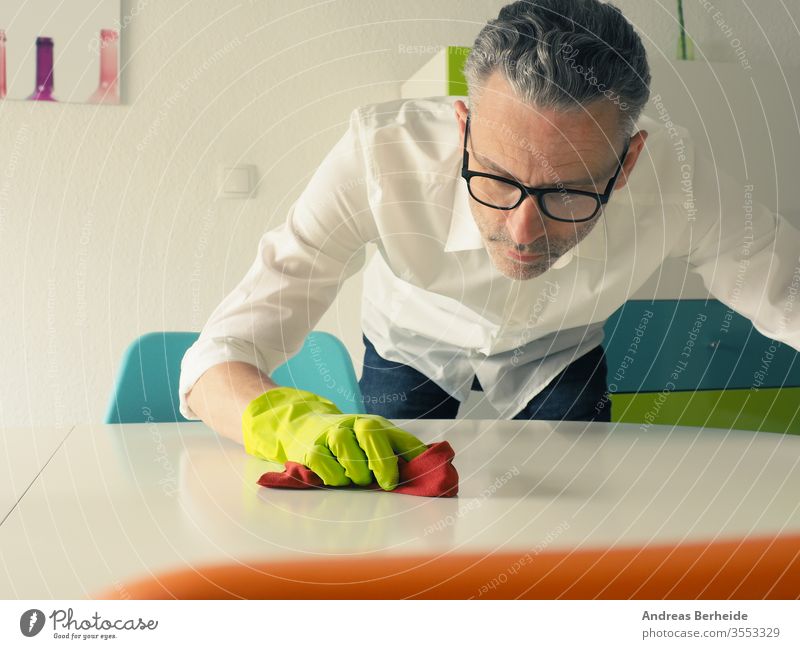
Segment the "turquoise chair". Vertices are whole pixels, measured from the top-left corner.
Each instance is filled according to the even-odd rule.
[[[105,418],[107,424],[188,421],[180,414],[178,391],[181,361],[186,351],[197,339],[199,334],[195,332],[153,332],[141,336],[128,347],[124,355]],[[300,351],[272,373],[271,377],[277,384],[305,389],[330,399],[345,413],[364,414],[363,403],[352,362],[344,345],[336,336],[324,332],[312,331],[306,338]]]

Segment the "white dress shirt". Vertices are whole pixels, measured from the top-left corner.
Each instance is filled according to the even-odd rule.
[[[186,404],[186,394],[201,375],[213,365],[232,360],[247,362],[268,373],[293,355],[333,301],[341,283],[365,264],[365,243],[378,246],[363,275],[362,329],[382,357],[415,367],[458,400],[466,399],[476,374],[487,398],[503,418],[512,418],[567,365],[602,342],[604,322],[670,257],[683,257],[715,297],[748,318],[763,335],[800,347],[800,306],[793,304],[800,284],[800,232],[779,215],[748,199],[745,188],[695,153],[690,134],[683,128],[642,116],[637,126],[650,134],[626,186],[613,192],[598,223],[587,237],[539,277],[527,280],[508,279],[493,266],[472,216],[466,183],[460,176],[462,144],[452,106],[457,96],[399,100],[359,107],[352,112],[348,130],[322,162],[280,226],[263,233],[254,262],[243,279],[212,313],[200,336],[183,358],[179,388],[181,413],[190,420],[199,418]]]

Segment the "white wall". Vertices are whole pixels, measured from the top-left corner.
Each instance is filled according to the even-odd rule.
[[[399,84],[424,62],[427,56],[407,53],[410,45],[470,44],[483,22],[497,12],[503,1],[421,0],[354,0],[226,3],[123,0],[121,57],[123,106],[53,105],[7,101],[0,104],[0,272],[3,310],[0,325],[4,348],[0,385],[0,426],[100,421],[120,357],[130,340],[145,331],[200,329],[206,317],[250,265],[260,233],[280,222],[317,162],[340,135],[352,106],[399,97]],[[800,65],[799,3],[717,0],[717,4],[758,65]],[[643,35],[654,57],[674,57],[673,1],[617,0]],[[246,201],[214,201],[216,166],[239,161],[256,164],[263,178],[256,199]],[[361,352],[356,279],[319,325],[344,338],[358,364]],[[727,37],[705,16],[709,25],[697,29],[697,41],[718,60],[736,60]],[[703,7],[689,0],[688,23],[698,24]]]

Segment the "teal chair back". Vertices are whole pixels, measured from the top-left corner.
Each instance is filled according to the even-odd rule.
[[[186,351],[197,339],[199,334],[195,332],[152,332],[137,338],[125,351],[104,421],[109,424],[188,421],[180,414],[178,390],[181,361]],[[352,362],[346,348],[336,336],[325,332],[312,331],[307,337],[300,351],[272,373],[271,377],[276,383],[310,391],[330,399],[345,413],[360,414],[364,412],[362,399]]]

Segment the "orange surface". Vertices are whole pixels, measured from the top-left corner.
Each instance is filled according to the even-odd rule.
[[[432,555],[420,555],[392,558],[349,558],[207,566],[181,570],[126,584],[98,595],[98,599],[397,599],[401,598],[450,599],[786,599],[800,599],[800,535],[669,545],[652,545],[645,547],[563,552]]]

